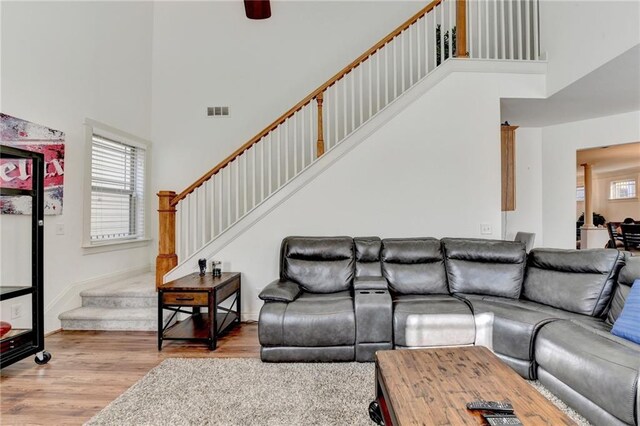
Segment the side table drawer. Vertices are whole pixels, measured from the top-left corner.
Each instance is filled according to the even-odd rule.
[[[208,306],[208,293],[204,292],[187,292],[183,293],[171,292],[163,292],[163,304],[168,305],[176,305],[199,306]]]

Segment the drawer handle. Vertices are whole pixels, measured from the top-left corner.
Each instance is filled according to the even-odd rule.
[[[176,297],[176,301],[193,301],[194,299],[194,297]]]

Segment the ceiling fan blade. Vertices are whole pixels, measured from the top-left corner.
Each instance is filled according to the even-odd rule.
[[[247,18],[257,20],[266,19],[271,16],[270,0],[244,0],[245,10]]]

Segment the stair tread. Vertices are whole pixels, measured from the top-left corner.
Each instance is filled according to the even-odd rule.
[[[79,296],[86,297],[119,297],[142,298],[156,298],[157,294],[155,286],[155,277],[153,273],[147,273],[96,288],[82,291]]]
[[[115,308],[93,307],[82,307],[64,312],[59,315],[59,320],[94,320],[125,321],[148,320],[156,321],[158,313],[157,308]],[[170,314],[168,311],[165,315]]]

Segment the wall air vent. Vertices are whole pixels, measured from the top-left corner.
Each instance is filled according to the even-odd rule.
[[[208,116],[219,117],[227,117],[230,115],[228,106],[217,106],[213,107],[207,107],[207,114]]]

